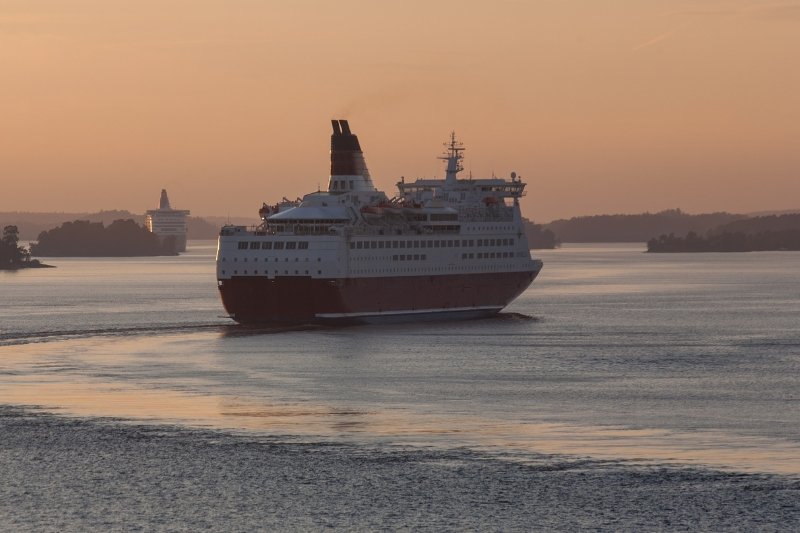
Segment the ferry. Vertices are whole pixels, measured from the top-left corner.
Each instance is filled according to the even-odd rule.
[[[309,193],[294,201],[285,199],[274,204],[263,204],[260,210],[262,224],[252,227],[229,225],[221,227],[216,258],[217,285],[223,305],[231,318],[240,323],[375,323],[437,319],[461,319],[487,317],[499,312],[529,287],[542,269],[542,261],[531,257],[519,204],[526,185],[513,171],[508,178],[461,178],[464,147],[452,133],[441,158],[446,164],[444,179],[399,180],[396,195],[390,197],[374,186],[357,137],[351,130],[347,120],[332,120],[330,172],[327,190]]]
[[[146,212],[145,224],[147,229],[158,236],[162,244],[169,239],[174,243],[172,247],[174,252],[185,252],[187,240],[187,218],[190,214],[190,210],[178,210],[171,207],[166,189],[162,189],[158,209],[150,210]]]

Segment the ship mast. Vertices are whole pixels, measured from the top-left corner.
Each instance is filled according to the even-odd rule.
[[[462,142],[457,141],[456,136],[454,131],[452,130],[449,143],[444,144],[446,152],[438,158],[447,161],[445,184],[456,184],[457,180],[457,173],[463,170],[461,162],[464,158],[462,153],[465,149]]]

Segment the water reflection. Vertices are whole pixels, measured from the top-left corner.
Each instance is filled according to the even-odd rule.
[[[796,282],[797,254],[682,257],[648,256],[635,247],[571,247],[543,253],[546,268],[533,287],[497,317],[472,321],[343,327],[247,327],[220,317],[222,311],[213,281],[213,258],[159,261],[76,261],[34,280],[28,276],[2,286],[9,299],[0,305],[0,403],[38,405],[70,415],[108,417],[215,428],[307,439],[349,440],[366,443],[479,448],[498,454],[552,453],[638,461],[704,464],[733,469],[800,474],[798,389],[800,288]]]

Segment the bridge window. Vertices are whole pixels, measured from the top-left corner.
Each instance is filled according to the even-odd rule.
[[[238,249],[242,250],[248,248],[248,242],[244,241],[239,241],[238,244]]]

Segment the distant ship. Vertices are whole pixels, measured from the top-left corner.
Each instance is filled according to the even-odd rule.
[[[266,322],[289,323],[340,322],[353,323],[485,317],[498,313],[531,284],[542,268],[541,260],[532,260],[518,203],[526,185],[512,172],[509,180],[492,177],[487,179],[458,178],[464,149],[452,133],[442,158],[446,163],[446,178],[397,182],[398,195],[391,198],[373,186],[359,143],[346,120],[332,120],[330,177],[327,190],[310,193],[299,200],[261,206],[262,225],[252,228],[227,224],[220,231],[217,255],[217,280],[223,306],[234,320],[244,323]]]
[[[174,252],[186,252],[187,229],[186,217],[190,214],[190,210],[177,210],[171,208],[166,189],[162,189],[158,209],[146,211],[146,226],[148,230],[158,236],[162,243],[169,239],[174,239],[175,246]]]

